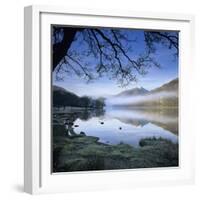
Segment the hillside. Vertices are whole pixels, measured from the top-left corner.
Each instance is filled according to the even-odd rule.
[[[165,84],[160,87],[157,88],[150,91],[151,93],[164,92],[169,92],[173,91],[178,93],[178,78],[175,79]]]
[[[160,106],[173,106],[177,107],[178,105],[178,78],[177,78],[165,84],[160,87],[153,90],[151,92],[152,95],[158,95],[159,98],[153,103]]]
[[[68,91],[61,87],[57,86],[53,86],[53,106],[56,107],[68,107],[66,106],[75,107],[87,107],[102,108],[104,105],[104,101],[101,99],[93,99],[89,97],[86,96],[80,97],[73,93]]]
[[[116,97],[116,98],[113,104],[115,105],[126,106],[139,106],[144,107],[148,106],[157,107],[177,107],[178,105],[178,78],[177,78],[173,80],[167,83],[166,83],[159,87],[149,91],[143,88],[132,88],[134,89],[124,91],[114,96]],[[119,98],[121,98],[120,100],[119,102]]]
[[[124,91],[116,95],[117,96],[133,96],[144,95],[149,93],[149,91],[142,87],[140,88],[135,88],[127,90]]]

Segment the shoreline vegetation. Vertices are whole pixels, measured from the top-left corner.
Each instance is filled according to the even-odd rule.
[[[114,145],[105,144],[100,142],[98,137],[88,136],[84,133],[68,135],[62,135],[66,134],[66,130],[65,126],[54,126],[53,135],[53,172],[66,172],[79,171],[102,170],[127,169],[145,168],[168,167],[174,167],[178,166],[178,144],[162,138],[156,138],[154,137],[141,139],[137,148],[127,144],[121,143]]]
[[[52,163],[53,172],[65,172],[80,171],[126,169],[168,167],[177,167],[179,162],[178,149],[179,142],[178,133],[179,84],[178,73],[178,65],[179,35],[178,31],[138,30],[133,30],[122,28],[115,29],[103,27],[73,27],[54,24],[51,28],[52,72],[51,97],[52,147]]]
[[[74,123],[78,119],[86,121],[94,117],[100,117],[105,115],[106,98],[99,98],[95,99],[88,96],[83,96],[81,97],[58,86],[54,86],[53,89],[52,122],[53,139],[52,147],[53,153],[53,172],[63,172],[101,170],[130,169],[145,168],[170,167],[177,167],[179,163],[178,148],[178,142],[174,143],[170,140],[163,137],[150,137],[147,135],[139,140],[139,146],[137,147],[121,142],[117,144],[109,144],[100,142],[100,136],[90,136],[89,132],[80,129],[78,134],[75,128],[80,126]],[[114,97],[112,108],[114,110],[120,110],[120,109],[132,112],[131,115],[138,114],[141,118],[127,119],[122,114],[114,118],[125,124],[139,124],[146,121],[149,123],[156,125],[178,136],[178,79],[176,79],[154,90],[150,91],[144,90],[144,88],[128,90]],[[172,96],[159,96],[171,92],[172,88],[174,92]],[[109,130],[104,130],[104,134],[110,134]],[[132,101],[128,104],[122,104],[126,99],[126,102]],[[100,124],[104,125],[104,121],[100,120]],[[118,130],[123,129],[119,125]],[[139,99],[140,101],[133,101]]]

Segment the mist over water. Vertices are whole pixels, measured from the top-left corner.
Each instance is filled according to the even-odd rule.
[[[134,110],[116,109],[112,109],[112,107],[107,107],[105,114],[101,116],[97,117],[93,117],[87,120],[76,119],[75,124],[79,125],[75,130],[76,133],[83,131],[87,134],[85,135],[94,136],[100,138],[100,142],[111,144],[115,144],[124,143],[129,144],[133,146],[138,147],[140,140],[144,138],[153,137],[159,138],[161,137],[169,140],[175,143],[179,142],[178,141],[178,136],[176,135],[177,121],[177,116],[172,114],[169,116],[168,114],[160,113],[155,111],[149,112],[146,110]],[[100,123],[103,122],[103,124]]]
[[[138,103],[142,103],[151,102],[158,100],[160,98],[174,98],[172,97],[177,96],[177,93],[175,92],[155,92],[157,93],[143,95],[137,96],[130,96],[132,97],[126,96],[119,96],[110,97],[106,99],[106,106],[119,105],[133,105]]]
[[[118,108],[113,109],[113,108],[108,106],[106,110],[106,115],[110,117],[111,118],[124,119],[126,120],[131,119],[140,120],[155,121],[161,123],[169,123],[173,122],[177,123],[178,119],[178,114],[176,109],[167,109],[163,110],[157,109],[129,109],[131,108],[127,109],[123,108],[122,109]]]

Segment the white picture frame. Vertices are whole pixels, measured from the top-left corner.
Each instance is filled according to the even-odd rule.
[[[192,100],[189,94],[192,88],[192,78],[194,75],[193,53],[194,43],[194,17],[190,15],[165,13],[138,12],[130,11],[98,10],[89,10],[73,8],[68,8],[52,6],[30,6],[25,8],[25,44],[24,49],[25,59],[24,63],[25,67],[25,84],[24,88],[25,92],[25,107],[24,150],[24,186],[25,192],[33,194],[78,191],[86,191],[100,189],[110,189],[129,188],[141,186],[164,185],[169,185],[190,183],[194,183],[194,129],[189,122],[192,120],[192,113],[191,108],[192,104]],[[51,160],[50,107],[51,84],[50,34],[50,24],[86,25],[84,26],[100,26],[119,27],[143,29],[176,30],[180,31],[180,58],[179,63],[180,69],[179,73],[180,79],[179,93],[180,97],[179,134],[180,144],[179,148],[180,162],[180,166],[176,168],[139,169],[127,170],[116,170],[96,172],[84,172],[53,174],[51,172]]]

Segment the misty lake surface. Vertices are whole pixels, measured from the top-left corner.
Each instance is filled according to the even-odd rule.
[[[127,109],[107,107],[104,113],[93,116],[83,118],[76,115],[73,128],[75,133],[79,134],[80,132],[84,132],[88,136],[94,136],[99,138],[99,142],[105,143],[110,145],[115,144],[123,143],[131,145],[135,147],[139,147],[139,141],[144,138],[154,137],[159,138],[161,137],[169,140],[174,143],[178,143],[178,118],[177,109],[148,109]],[[79,114],[81,115],[81,111]]]

